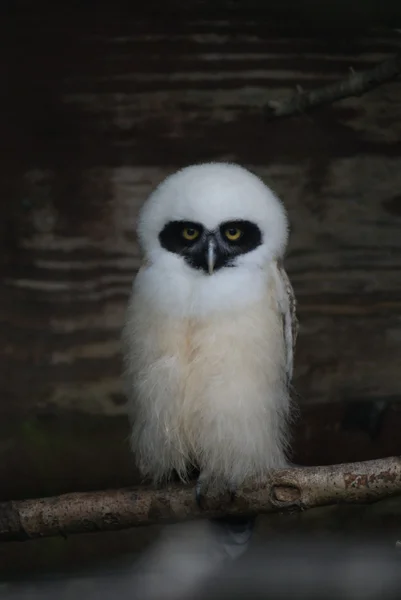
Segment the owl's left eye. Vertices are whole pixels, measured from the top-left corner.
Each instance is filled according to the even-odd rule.
[[[194,241],[199,235],[199,229],[187,227],[182,230],[182,235],[186,240],[190,241]]]
[[[230,241],[236,241],[240,239],[243,233],[241,229],[239,228],[234,227],[230,228],[227,228],[224,232],[225,237]]]

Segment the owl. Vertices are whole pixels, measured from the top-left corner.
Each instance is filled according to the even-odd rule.
[[[257,176],[241,166],[227,163],[207,163],[186,167],[166,178],[151,194],[140,211],[137,232],[144,261],[135,278],[129,302],[123,336],[127,404],[132,427],[131,443],[141,474],[159,484],[176,473],[184,482],[195,467],[199,472],[197,495],[210,488],[234,490],[248,481],[264,481],[271,470],[287,465],[294,351],[298,328],[293,290],[282,263],[288,239],[288,220],[282,203],[272,190]]]

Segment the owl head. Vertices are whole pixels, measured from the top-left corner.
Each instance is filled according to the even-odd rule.
[[[187,167],[167,177],[153,192],[143,206],[139,217],[138,234],[140,243],[147,259],[152,265],[162,260],[166,268],[172,269],[184,267],[187,273],[209,278],[230,270],[261,268],[271,261],[281,258],[285,250],[288,236],[288,224],[285,209],[275,194],[256,175],[237,165],[226,163],[206,163]]]

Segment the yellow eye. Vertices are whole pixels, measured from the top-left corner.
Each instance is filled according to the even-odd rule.
[[[235,241],[239,240],[243,233],[241,229],[237,228],[229,228],[224,231],[226,238],[230,241]]]
[[[194,228],[184,228],[182,232],[182,235],[186,240],[191,241],[195,240],[199,235],[199,230],[198,230]]]

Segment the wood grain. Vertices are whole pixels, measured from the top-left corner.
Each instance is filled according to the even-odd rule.
[[[400,44],[399,34],[380,31],[348,31],[341,37],[324,33],[318,37],[275,22],[260,9],[257,13],[230,12],[229,19],[198,7],[177,17],[108,8],[93,12],[72,7],[60,17],[50,10],[6,15],[0,26],[9,61],[0,65],[0,73],[7,84],[0,103],[1,123],[2,184],[0,333],[1,387],[0,411],[2,418],[61,409],[113,416],[124,412],[120,375],[119,340],[127,296],[140,259],[134,231],[139,207],[155,184],[177,167],[200,160],[225,159],[241,162],[270,182],[286,203],[293,229],[286,264],[298,298],[301,325],[296,360],[296,385],[305,403],[356,399],[401,398],[399,372],[401,332],[401,83],[395,81],[363,97],[345,100],[310,115],[267,123],[263,113],[267,100],[282,99],[300,83],[306,90],[342,78],[350,69],[366,69],[396,52]]]

